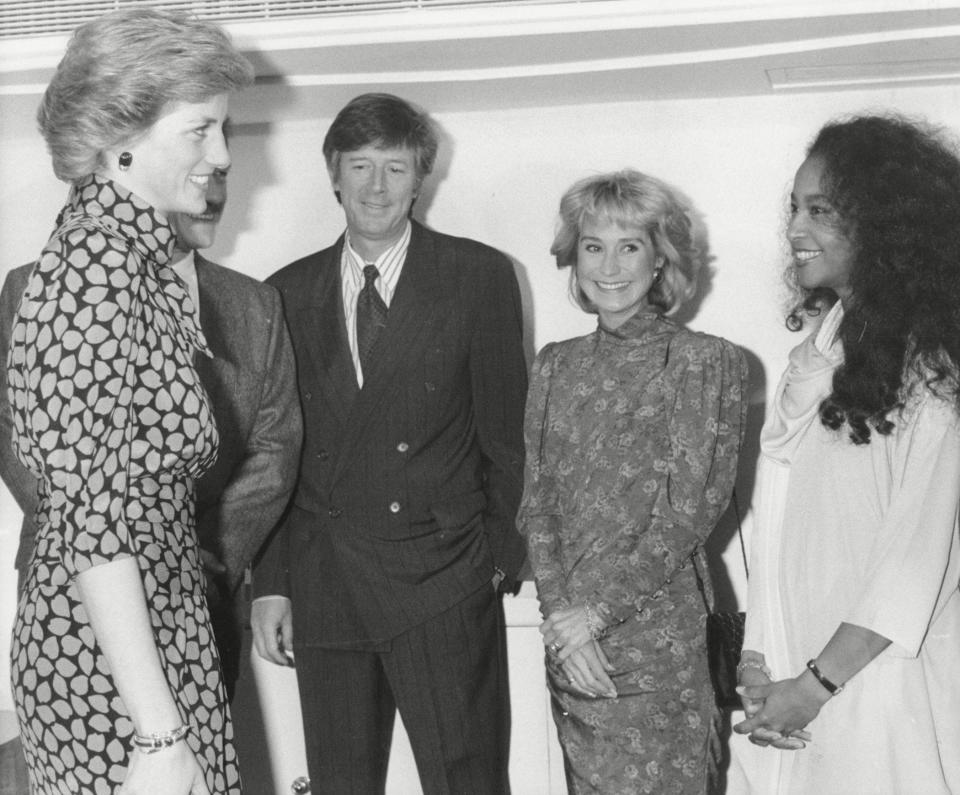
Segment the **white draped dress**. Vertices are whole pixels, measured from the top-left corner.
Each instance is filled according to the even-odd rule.
[[[845,429],[835,432],[823,427],[817,409],[830,390],[832,374],[843,358],[836,334],[843,312],[839,302],[810,337],[793,351],[762,434],[748,594],[745,648],[762,652],[776,680],[796,676],[820,652],[842,622],[865,627],[893,641],[891,645],[845,685],[808,726],[813,738],[802,751],[755,747],[743,736],[733,735],[727,794],[756,793],[760,795],[931,795],[960,792],[960,551],[958,547],[958,504],[960,500],[960,422],[953,407],[921,384],[914,389],[903,411],[890,416],[897,426],[889,436],[872,433],[869,445],[854,445]]]

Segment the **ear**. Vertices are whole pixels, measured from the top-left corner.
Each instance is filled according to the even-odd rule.
[[[122,152],[127,151],[122,145],[108,149],[102,150],[98,159],[98,166],[96,172],[103,177],[116,181],[120,175],[119,160]]]

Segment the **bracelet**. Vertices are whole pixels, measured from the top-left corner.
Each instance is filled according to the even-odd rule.
[[[758,660],[750,659],[740,661],[736,669],[738,679],[745,669],[752,668],[759,670],[769,679],[773,679],[772,672],[768,666]]]
[[[828,691],[831,696],[836,696],[844,689],[844,685],[837,685],[822,674],[816,663],[815,659],[812,659],[807,662],[806,666],[822,686]]]
[[[171,731],[153,733],[145,736],[134,734],[133,741],[134,746],[146,754],[151,754],[172,746],[184,738],[189,733],[189,726],[185,724]]]
[[[591,605],[587,604],[584,608],[586,615],[586,622],[590,635],[593,640],[598,640],[602,638],[606,635],[607,630],[599,616]]]

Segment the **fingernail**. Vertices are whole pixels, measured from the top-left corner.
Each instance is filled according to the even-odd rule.
[[[744,693],[745,687],[740,685],[739,685],[735,687],[735,692],[739,695],[743,695]]]

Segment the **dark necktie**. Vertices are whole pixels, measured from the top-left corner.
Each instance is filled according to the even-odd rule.
[[[362,373],[368,372],[368,364],[379,333],[386,324],[388,309],[376,287],[375,282],[380,273],[375,265],[366,265],[363,271],[365,283],[357,298],[357,341]]]

